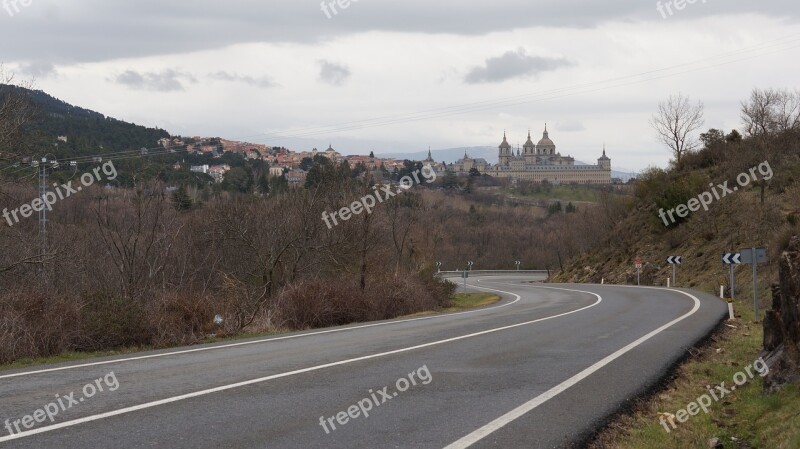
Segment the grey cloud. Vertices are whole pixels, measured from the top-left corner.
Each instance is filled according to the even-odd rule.
[[[516,51],[510,51],[498,57],[487,59],[484,66],[472,69],[465,77],[465,82],[472,84],[502,82],[514,78],[535,76],[542,72],[555,70],[562,67],[567,67],[574,64],[562,58],[549,58],[529,55],[521,48]]]
[[[276,85],[271,78],[264,76],[257,78],[250,76],[245,76],[235,73],[231,73],[223,71],[209,74],[209,78],[216,80],[239,83],[243,83],[254,87],[265,88],[273,87]]]
[[[31,62],[20,64],[19,68],[19,72],[24,75],[39,79],[45,78],[51,76],[57,75],[57,71],[53,63],[41,61],[35,61]]]
[[[170,69],[159,72],[148,72],[142,73],[132,70],[128,70],[119,75],[114,79],[117,83],[139,90],[148,90],[164,92],[179,91],[184,90],[183,82],[195,83],[197,81],[195,77],[190,74]]]
[[[350,77],[351,71],[345,66],[323,60],[317,62],[320,66],[320,72],[319,76],[320,80],[332,85],[339,86],[343,85],[346,80]]]
[[[555,130],[563,132],[577,132],[586,130],[585,126],[581,122],[577,121],[567,121],[561,122],[556,123]]]
[[[268,42],[293,42],[316,43],[332,38],[370,31],[426,33],[444,33],[473,36],[530,27],[587,28],[610,22],[664,21],[654,3],[626,0],[608,0],[601,2],[588,2],[584,0],[499,0],[471,3],[465,8],[463,0],[439,0],[434,7],[428,0],[350,2],[351,6],[329,20],[321,10],[319,3],[293,0],[235,0],[225,3],[209,0],[182,1],[142,0],[137,1],[71,0],[68,4],[54,0],[38,0],[17,17],[1,19],[0,41],[14,43],[3,48],[5,62],[35,59],[52,61],[57,64],[104,61],[112,59],[182,53],[220,48],[237,43]],[[715,0],[706,3],[698,2],[671,16],[668,20],[675,21],[745,13],[761,14],[796,21],[800,16],[795,0],[770,0],[762,3],[749,0]]]

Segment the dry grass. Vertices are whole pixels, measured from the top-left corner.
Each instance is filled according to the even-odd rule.
[[[761,379],[758,375],[721,401],[711,405],[708,415],[701,412],[684,423],[676,423],[678,428],[667,433],[659,421],[659,413],[675,413],[707,392],[706,385],[718,385],[723,381],[730,387],[734,374],[753,364],[760,350],[763,332],[760,323],[753,323],[753,312],[744,306],[737,310],[742,316],[730,324],[736,328],[727,326],[713,337],[710,344],[697,350],[696,354],[678,368],[675,378],[650,398],[640,401],[632,413],[617,418],[603,430],[589,447],[593,449],[612,449],[707,448],[711,438],[718,438],[725,448],[745,448],[788,449],[800,447],[800,389],[795,386],[775,394],[763,395]]]

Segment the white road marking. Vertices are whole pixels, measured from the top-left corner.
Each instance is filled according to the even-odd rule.
[[[694,306],[691,311],[682,316],[647,334],[594,364],[579,373],[531,400],[514,409],[449,445],[444,449],[462,449],[467,448],[541,405],[554,397],[570,388],[636,347],[658,334],[694,314],[700,308],[700,300],[693,295],[679,290],[669,289],[667,290],[682,294],[694,300]],[[536,287],[540,288],[553,288],[551,287]]]
[[[509,306],[521,300],[517,294],[516,299],[510,302],[496,306],[488,307],[475,310],[415,318],[381,322],[356,326],[311,332],[303,334],[278,337],[205,347],[132,357],[51,368],[0,375],[0,380],[10,378],[89,367],[135,361],[193,353],[259,344],[283,340],[294,339],[333,333],[349,331],[380,326],[384,326],[409,322],[444,318],[461,315],[479,313]],[[473,286],[477,288],[483,287]]]
[[[10,441],[60,429],[159,406],[201,396],[277,379],[353,363],[412,351],[512,329],[577,313],[595,306],[602,302],[601,296],[595,293],[578,290],[566,289],[557,289],[588,294],[596,297],[597,301],[587,306],[571,311],[512,325],[505,326],[460,336],[399,349],[301,369],[199,391],[172,397],[137,405],[47,426],[7,436],[0,437],[0,442]],[[518,302],[521,297],[515,293],[484,287],[480,288],[514,296]]]

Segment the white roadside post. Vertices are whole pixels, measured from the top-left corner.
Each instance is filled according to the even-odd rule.
[[[724,285],[720,285],[720,298],[726,300],[727,303],[729,315],[729,320],[734,320],[735,316],[733,306],[733,298],[728,298],[726,299],[724,293]]]

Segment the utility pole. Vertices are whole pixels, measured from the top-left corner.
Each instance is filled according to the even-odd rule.
[[[47,221],[47,209],[43,203],[39,211],[39,230],[41,242],[41,255],[43,258],[47,251],[47,231],[46,227]],[[48,162],[46,157],[43,157],[39,165],[39,197],[44,204],[47,191],[47,170]]]
[[[59,165],[58,160],[49,160],[45,154],[38,163],[39,175],[39,198],[41,202],[39,213],[39,226],[41,259],[42,261],[39,267],[40,273],[44,277],[44,260],[45,256],[48,252],[47,223],[49,221],[47,217],[48,203],[46,200],[48,177],[48,169],[56,169]],[[76,164],[70,163],[74,166]]]

